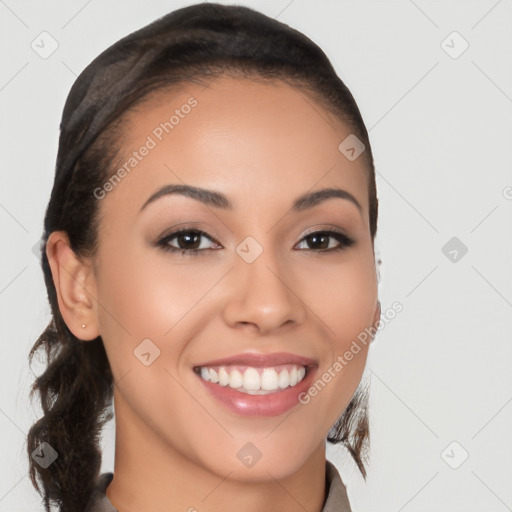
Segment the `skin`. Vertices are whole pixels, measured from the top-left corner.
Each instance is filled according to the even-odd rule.
[[[306,405],[299,404],[289,413],[273,417],[244,417],[225,409],[209,395],[192,369],[197,363],[245,352],[290,352],[319,360],[318,378],[347,350],[360,333],[378,322],[380,314],[373,247],[369,229],[367,179],[363,157],[350,162],[337,147],[352,131],[300,91],[278,81],[264,84],[222,75],[207,88],[196,84],[182,85],[180,89],[156,95],[129,115],[119,161],[123,163],[170,114],[194,96],[199,104],[100,202],[99,250],[92,259],[79,258],[70,250],[65,232],[53,232],[46,246],[62,314],[71,331],[85,342],[101,334],[116,383],[114,397],[116,419],[115,476],[106,493],[118,511],[254,511],[269,510],[321,512],[325,497],[325,438],[331,426],[347,406],[360,381],[367,358],[368,344]],[[184,183],[223,192],[235,204],[232,211],[206,205],[189,197],[168,194],[139,211],[146,200],[163,185]],[[185,225],[208,233],[194,246],[203,251],[194,256],[168,252],[152,244]],[[294,200],[303,193],[337,186],[355,196],[362,210],[346,199],[332,198],[299,213],[288,213]],[[356,242],[338,251],[339,241],[328,237],[319,250],[307,236],[314,232],[334,228],[342,231]],[[250,265],[236,253],[237,246],[250,235],[264,250]],[[161,353],[149,366],[143,365],[133,352],[148,337]],[[249,469],[235,455],[249,441],[261,451],[263,457]],[[178,248],[179,237],[168,242]]]

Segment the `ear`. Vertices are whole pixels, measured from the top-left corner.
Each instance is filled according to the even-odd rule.
[[[380,322],[381,316],[381,304],[379,300],[377,300],[376,306],[372,323],[373,331],[375,333],[372,337],[372,341],[378,330]]]
[[[99,329],[96,312],[96,287],[92,265],[78,257],[70,247],[69,241],[66,231],[55,231],[50,234],[46,246],[46,252],[51,270],[53,280],[57,295],[59,309],[66,324],[72,333],[78,338],[84,340],[92,340],[99,336]],[[81,328],[84,323],[86,328]]]

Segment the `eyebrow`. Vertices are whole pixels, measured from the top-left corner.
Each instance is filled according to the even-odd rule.
[[[140,211],[144,210],[149,204],[164,196],[171,195],[183,195],[199,201],[206,205],[233,211],[234,206],[227,196],[219,192],[189,185],[183,185],[173,184],[164,186],[151,195],[142,206]],[[354,196],[345,190],[338,188],[326,188],[306,193],[295,199],[291,208],[292,212],[300,212],[313,207],[331,198],[338,198],[350,201],[362,212],[362,208],[360,204]]]

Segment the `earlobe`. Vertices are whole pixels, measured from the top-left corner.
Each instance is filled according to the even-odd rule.
[[[46,251],[58,300],[59,309],[66,324],[72,333],[78,338],[84,340],[93,340],[99,335],[95,309],[95,289],[91,286],[92,270],[91,265],[81,260],[70,247],[67,233],[63,231],[55,231],[50,234],[46,246]],[[85,328],[81,326],[85,324]]]

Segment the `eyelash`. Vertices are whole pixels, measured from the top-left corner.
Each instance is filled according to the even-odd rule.
[[[156,242],[155,245],[156,246],[167,252],[176,253],[180,252],[182,256],[198,256],[198,255],[208,249],[181,249],[169,245],[170,240],[184,234],[193,234],[203,236],[213,242],[215,241],[204,232],[200,230],[187,228],[182,229],[165,236]],[[326,235],[330,238],[336,239],[340,244],[334,248],[317,250],[315,249],[305,249],[307,250],[317,252],[330,252],[343,250],[355,244],[355,240],[349,237],[342,232],[330,230],[320,230],[311,233],[304,237],[301,242],[315,235]]]

